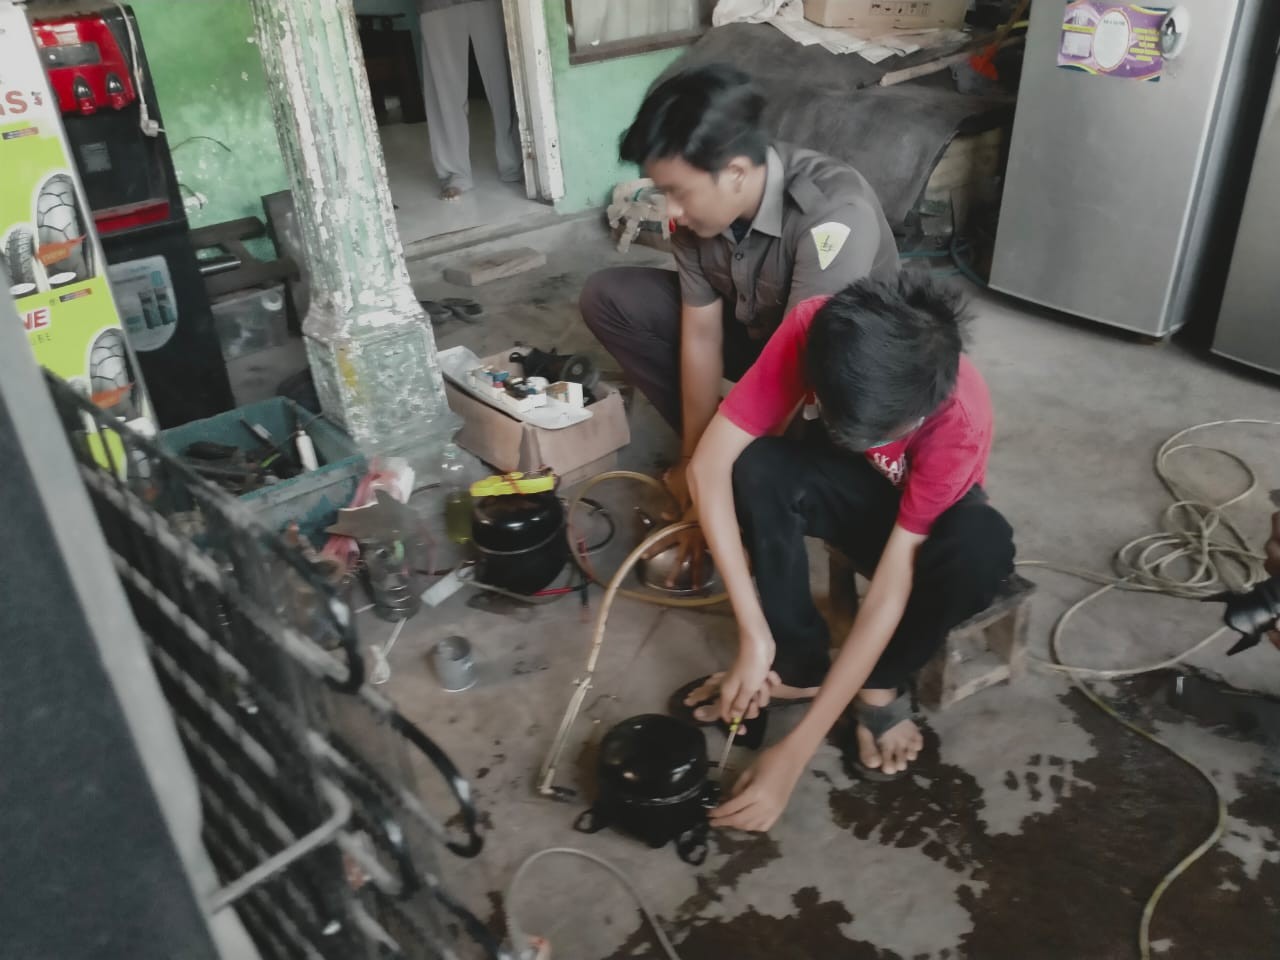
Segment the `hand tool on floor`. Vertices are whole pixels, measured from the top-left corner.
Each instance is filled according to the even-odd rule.
[[[721,803],[724,798],[726,789],[725,778],[728,762],[734,742],[742,724],[742,717],[735,717],[730,723],[725,744],[722,751],[717,768],[709,777],[702,799],[703,809],[709,813]]]
[[[703,806],[709,812],[720,804],[724,797],[726,788],[725,777],[730,754],[742,722],[742,717],[734,717],[730,723],[726,740],[714,777],[708,784],[704,797]]]
[[[1208,598],[1208,602],[1225,602],[1224,621],[1226,625],[1240,634],[1240,638],[1227,652],[1228,657],[1258,645],[1268,633],[1280,627],[1280,575],[1257,584],[1247,593],[1225,593]]]
[[[1240,638],[1226,654],[1230,656],[1258,645],[1267,634],[1280,628],[1280,576],[1273,576],[1268,580],[1258,583],[1248,592],[1240,593],[1227,592],[1207,598],[1206,602],[1225,602],[1224,621],[1227,626],[1240,634]],[[1273,490],[1269,496],[1273,504],[1280,509],[1280,490]]]

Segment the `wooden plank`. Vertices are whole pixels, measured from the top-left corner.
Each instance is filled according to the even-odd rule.
[[[542,267],[548,262],[545,254],[528,248],[519,248],[514,250],[501,251],[473,258],[458,265],[444,270],[444,278],[449,282],[463,286],[474,287],[496,280],[510,277]]]

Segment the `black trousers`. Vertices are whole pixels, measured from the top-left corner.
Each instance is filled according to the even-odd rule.
[[[663,418],[679,433],[682,421],[679,354],[681,334],[680,323],[681,296],[678,275],[675,271],[658,268],[618,267],[601,270],[589,277],[580,296],[580,308],[586,325],[619,364],[628,380],[647,397]],[[723,307],[724,339],[723,349],[724,377],[732,381],[738,381],[758,356],[767,340],[752,340],[727,306]]]
[[[756,439],[739,457],[732,475],[738,517],[762,605],[777,647],[774,667],[785,684],[804,687],[819,685],[830,666],[828,626],[812,602],[804,536],[818,537],[845,553],[860,572],[874,570],[895,524],[901,493],[862,456],[842,451],[828,440],[809,436],[802,440],[785,437]],[[942,514],[917,553],[913,587],[902,621],[864,686],[870,689],[900,688],[942,645],[950,629],[990,605],[1002,581],[1012,573],[1015,550],[1010,525],[988,502],[982,489],[975,486],[961,501]]]

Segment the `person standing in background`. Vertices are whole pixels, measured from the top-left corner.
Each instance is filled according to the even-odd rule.
[[[469,49],[473,49],[493,117],[498,171],[503,182],[517,182],[522,178],[523,168],[514,109],[504,21],[500,0],[418,0],[422,36],[424,95],[433,165],[441,186],[441,198],[452,201],[474,188],[470,155],[470,132],[468,123]]]

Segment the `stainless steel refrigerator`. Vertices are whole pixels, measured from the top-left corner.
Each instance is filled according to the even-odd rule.
[[[1254,161],[1213,343],[1214,352],[1257,368],[1280,373],[1280,243],[1276,240],[1280,225],[1280,74],[1279,70],[1274,80]]]
[[[1218,204],[1231,171],[1249,73],[1256,70],[1264,7],[1275,0],[1187,0],[1157,8],[1093,0],[1089,6],[1116,23],[1145,24],[1146,34],[1133,32],[1128,46],[1116,42],[1112,31],[1103,50],[1100,24],[1094,61],[1076,63],[1088,17],[1064,0],[1036,0],[1032,10],[991,276],[993,288],[1054,309],[1156,338],[1170,334],[1184,324],[1206,262],[1215,250]],[[1159,80],[1144,80],[1127,66],[1143,61],[1141,43],[1176,54],[1164,58]]]

